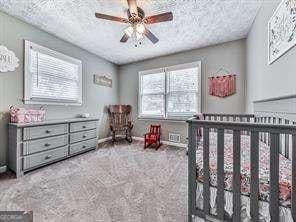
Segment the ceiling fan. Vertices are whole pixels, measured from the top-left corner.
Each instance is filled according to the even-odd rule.
[[[137,1],[135,0],[127,0],[127,1],[129,8],[127,11],[127,19],[125,18],[109,15],[99,13],[95,13],[95,16],[100,19],[104,19],[128,24],[130,25],[128,27],[124,29],[124,34],[120,41],[120,42],[125,43],[128,39],[134,35],[136,36],[137,40],[143,39],[145,35],[152,43],[156,43],[160,40],[144,25],[149,24],[153,24],[162,22],[171,21],[173,20],[173,16],[172,12],[168,12],[155,15],[151,16],[145,17],[145,14],[143,10],[137,6]]]

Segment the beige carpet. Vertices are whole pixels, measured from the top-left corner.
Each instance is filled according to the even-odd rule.
[[[143,144],[139,142],[129,144],[125,142],[119,142],[114,145],[107,143],[101,146],[99,150],[86,153],[80,156],[48,166],[27,174],[22,178],[18,180],[2,176],[0,183],[0,210],[33,210],[34,216],[34,221],[40,222],[45,221],[81,221],[86,222],[90,221],[139,222],[187,222],[187,158],[185,149],[167,146],[163,146],[157,151],[150,149],[143,150]]]

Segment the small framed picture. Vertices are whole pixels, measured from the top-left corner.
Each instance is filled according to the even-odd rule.
[[[94,76],[94,83],[98,85],[112,88],[112,79],[105,76],[95,75]]]

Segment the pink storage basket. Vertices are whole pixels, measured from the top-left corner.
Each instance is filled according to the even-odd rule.
[[[10,108],[10,121],[13,123],[26,123],[41,122],[45,120],[45,114],[46,112],[44,108],[42,106],[39,110],[20,108],[16,108],[12,106]]]

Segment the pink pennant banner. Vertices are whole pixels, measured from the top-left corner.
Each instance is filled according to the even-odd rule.
[[[211,95],[219,97],[226,97],[232,95],[236,93],[236,75],[229,75],[225,76],[208,77],[209,83],[209,95]]]

